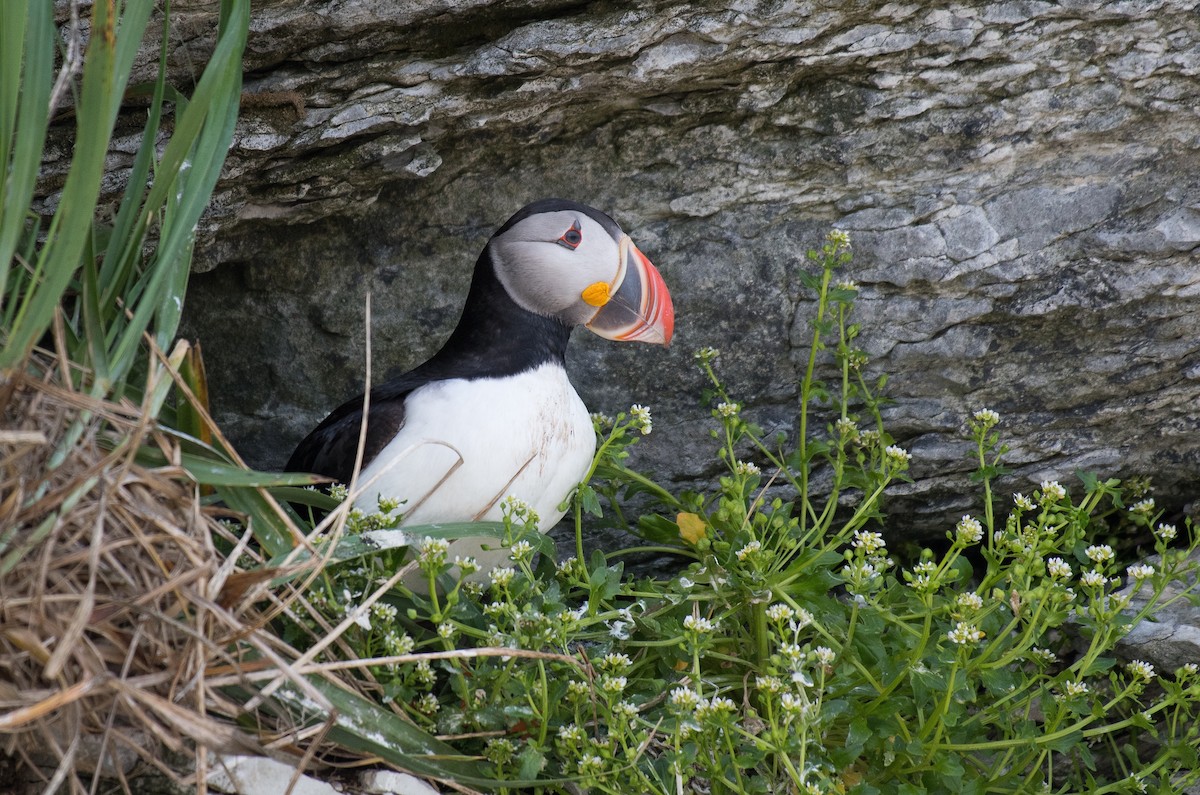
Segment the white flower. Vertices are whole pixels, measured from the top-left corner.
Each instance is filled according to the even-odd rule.
[[[392,622],[398,617],[398,609],[393,605],[382,602],[375,602],[371,607],[371,617],[382,622]]]
[[[751,462],[739,461],[735,462],[734,470],[735,474],[743,476],[760,474],[761,470],[758,466]]]
[[[1058,659],[1056,654],[1048,649],[1037,647],[1030,648],[1029,656],[1035,661],[1044,664],[1050,664],[1054,662]]]
[[[423,565],[434,566],[440,565],[445,562],[446,556],[449,546],[449,542],[444,539],[437,539],[427,536],[420,542],[418,549],[418,559]]]
[[[840,436],[848,438],[853,438],[857,435],[859,430],[856,422],[845,417],[841,417],[836,421],[835,426]]]
[[[789,622],[789,630],[796,632],[812,623],[814,618],[811,612],[803,608],[798,608],[795,612],[795,616],[793,620]]]
[[[497,567],[490,572],[490,578],[492,586],[501,588],[509,586],[516,574],[516,570],[511,567]]]
[[[377,505],[379,513],[386,515],[397,511],[404,502],[395,498],[388,498],[378,494],[377,499]]]
[[[1035,508],[1033,501],[1021,493],[1013,493],[1014,502],[1019,509],[1029,511]]]
[[[437,632],[440,637],[444,639],[451,639],[456,633],[457,629],[453,623],[449,622],[443,622],[437,625]]]
[[[962,609],[977,611],[983,608],[983,600],[976,592],[964,592],[957,597],[955,601],[957,606]]]
[[[755,678],[755,685],[757,689],[770,693],[780,692],[783,688],[783,682],[777,676],[760,675]]]
[[[885,457],[892,465],[902,469],[907,467],[912,458],[912,454],[900,447],[895,445],[890,445],[885,450]]]
[[[848,581],[858,583],[868,582],[873,579],[878,575],[878,571],[874,565],[867,561],[856,561],[843,566],[841,572],[842,576]]]
[[[1129,508],[1129,512],[1148,515],[1154,512],[1155,504],[1155,500],[1152,498],[1147,498],[1139,501]]]
[[[762,547],[761,542],[755,540],[749,542],[739,549],[735,553],[739,561],[743,561],[748,557],[753,556],[760,552]]]
[[[586,740],[586,734],[583,729],[574,723],[560,725],[557,735],[559,739],[568,743],[581,743]]]
[[[933,584],[930,575],[924,573],[914,575],[911,581],[907,583],[908,586],[919,592],[927,590],[931,588]]]
[[[770,605],[765,611],[767,618],[781,623],[792,618],[795,614],[792,608],[786,604],[781,602]]]
[[[1154,667],[1149,663],[1139,660],[1134,660],[1126,665],[1126,670],[1134,677],[1145,681],[1149,681],[1153,679],[1155,675]]]
[[[631,425],[635,428],[640,429],[642,435],[647,435],[651,433],[652,429],[652,419],[649,408],[639,404],[635,404],[630,407]]]
[[[805,655],[803,651],[799,645],[794,643],[785,643],[780,646],[780,653],[785,657],[794,665],[803,662]]]
[[[610,653],[605,655],[601,662],[603,668],[617,672],[621,672],[629,668],[632,664],[629,656],[623,653]]]
[[[707,702],[700,702],[695,709],[694,714],[697,719],[702,721],[711,715],[720,716],[730,714],[736,712],[736,704],[730,698],[719,696],[714,696]]]
[[[708,363],[714,360],[720,356],[720,351],[712,346],[707,346],[699,349],[694,353],[694,359],[703,363]]]
[[[601,412],[593,412],[590,416],[594,426],[595,426],[603,430],[610,427],[615,423],[612,417]]]
[[[683,620],[683,627],[698,634],[705,634],[713,632],[715,628],[715,624],[709,619],[705,617],[692,615],[688,615]]]
[[[839,289],[857,291],[859,288],[856,282],[849,279],[837,281],[835,286]]]
[[[836,658],[836,654],[830,648],[823,646],[819,646],[813,652],[815,657],[819,663],[825,666],[828,666],[832,664]]]
[[[514,495],[508,495],[501,503],[504,514],[514,520],[518,520],[527,525],[537,525],[539,522],[539,516],[529,503],[522,499]]]
[[[480,565],[474,557],[468,556],[456,556],[454,563],[465,577],[480,570]]]
[[[973,418],[977,423],[986,428],[990,428],[1000,422],[1000,414],[989,408],[985,408],[979,410],[974,413]]]
[[[710,705],[714,712],[722,713],[732,713],[736,711],[736,703],[731,699],[726,697],[714,696],[710,701]]]
[[[1063,692],[1066,697],[1075,697],[1084,695],[1089,692],[1089,687],[1084,681],[1068,681],[1064,683]]]
[[[717,405],[716,410],[721,417],[728,418],[736,417],[741,409],[738,403],[722,402]]]
[[[429,662],[423,659],[417,662],[414,671],[415,678],[421,683],[427,686],[431,685],[436,681],[436,677]]]
[[[692,712],[701,699],[696,692],[688,688],[682,687],[677,687],[671,691],[669,699],[671,706],[679,710]]]
[[[1176,675],[1178,678],[1196,676],[1200,671],[1200,666],[1195,663],[1186,663],[1176,670]]]
[[[389,630],[384,637],[384,646],[389,655],[401,655],[411,653],[415,646],[415,640],[408,633],[398,634],[393,630]]]
[[[1060,501],[1066,497],[1066,489],[1057,481],[1043,480],[1041,484],[1042,503],[1049,502],[1056,502]]]
[[[830,230],[827,234],[827,240],[836,249],[850,249],[850,235],[844,230],[835,228]]]
[[[977,627],[966,622],[957,622],[955,628],[947,633],[949,640],[956,644],[965,645],[977,643],[985,637],[985,633]]]
[[[854,534],[854,538],[851,543],[854,548],[862,549],[868,554],[873,554],[885,547],[885,541],[882,535],[876,532],[860,530],[856,530]]]
[[[1111,560],[1115,557],[1112,547],[1108,545],[1093,545],[1088,547],[1085,551],[1086,556],[1095,563],[1103,563]]]
[[[1082,574],[1080,580],[1081,584],[1088,587],[1099,587],[1106,583],[1106,578],[1104,574],[1097,569],[1092,569]]]
[[[1177,535],[1177,529],[1175,525],[1171,524],[1166,524],[1160,523],[1157,528],[1156,533],[1163,541],[1170,541],[1175,539]]]
[[[1052,578],[1056,580],[1069,578],[1072,573],[1071,567],[1061,557],[1051,557],[1046,563],[1048,572]]]
[[[526,561],[532,558],[533,550],[532,544],[525,540],[521,540],[512,544],[509,550],[509,556],[513,561],[518,562]]]
[[[623,676],[604,676],[599,683],[599,690],[613,694],[619,693],[624,690],[627,684],[627,679]]]
[[[979,542],[983,537],[983,527],[979,521],[968,515],[964,515],[956,526],[958,537],[968,544],[974,544]]]
[[[1155,573],[1155,569],[1152,565],[1146,564],[1137,564],[1127,567],[1127,573],[1132,579],[1140,581],[1149,578]]]
[[[789,692],[786,692],[781,695],[780,703],[784,711],[794,714],[798,714],[802,712],[806,705],[806,700]]]

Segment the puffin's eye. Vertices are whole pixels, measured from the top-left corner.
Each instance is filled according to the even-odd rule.
[[[574,251],[582,242],[582,230],[577,220],[556,242],[561,245]]]

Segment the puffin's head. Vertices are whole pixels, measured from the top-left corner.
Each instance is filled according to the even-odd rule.
[[[669,344],[673,331],[673,307],[669,293],[659,272],[609,216],[586,205],[559,199],[546,199],[528,205],[513,216],[493,236],[487,245],[496,274],[508,294],[523,308],[540,315],[556,317],[568,325],[583,325],[600,336],[614,340]]]

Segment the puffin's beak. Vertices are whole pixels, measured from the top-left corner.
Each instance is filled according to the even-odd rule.
[[[670,294],[659,272],[626,234],[620,240],[620,261],[617,274],[609,290],[609,298],[586,325],[593,332],[608,339],[619,341],[640,341],[668,346],[673,333],[674,315]]]

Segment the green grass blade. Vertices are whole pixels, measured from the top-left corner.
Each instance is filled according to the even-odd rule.
[[[328,734],[329,740],[358,753],[377,755],[401,768],[422,776],[451,780],[491,790],[500,782],[488,777],[479,762],[458,752],[453,748],[383,707],[318,677],[309,677],[309,683],[332,704],[336,712],[334,723]],[[314,713],[312,702],[292,687],[285,686],[274,693],[275,706],[284,707],[293,718],[308,724],[320,724],[327,716]]]
[[[111,242],[108,247],[102,285],[105,306],[115,306],[118,297],[126,296],[126,290],[133,278],[141,257],[141,248],[150,224],[150,215],[142,209],[147,189],[147,179],[153,164],[167,86],[167,57],[170,38],[169,3],[164,13],[158,75],[154,83],[141,142],[113,225]]]
[[[90,235],[110,138],[133,58],[144,33],[153,2],[149,0],[131,0],[123,5],[124,14],[120,20],[111,15],[109,3],[93,4],[91,33],[86,54],[77,113],[77,128],[74,153],[58,206],[37,261],[35,276],[39,281],[26,293],[0,357],[0,369],[15,366],[49,326],[65,290],[75,273]]]
[[[0,26],[0,164],[7,178],[0,181],[3,190],[0,194],[0,297],[7,298],[13,258],[24,232],[41,159],[47,129],[55,47],[55,34],[52,4],[38,0],[18,0],[4,7],[4,24]],[[0,366],[19,360],[22,356],[0,357]],[[9,347],[10,339],[3,339],[4,347]]]
[[[79,361],[87,361],[97,382],[107,383],[110,376],[110,369],[107,354],[106,338],[103,320],[106,311],[100,295],[99,278],[94,260],[86,256],[82,271],[83,275],[80,308],[83,332],[81,342],[88,350],[88,358],[76,357]]]
[[[228,506],[246,517],[251,531],[254,537],[270,557],[276,557],[293,549],[293,533],[286,520],[275,510],[276,502],[262,489],[239,486],[216,486],[216,495]],[[287,506],[279,505],[286,513]]]
[[[113,350],[114,369],[127,368],[138,354],[142,335],[155,319],[155,339],[164,350],[172,341],[181,315],[195,227],[221,172],[232,136],[239,106],[241,82],[241,56],[245,45],[249,8],[247,0],[231,1],[231,22],[222,29],[215,49],[192,97],[177,119],[171,139],[156,170],[156,179],[147,196],[145,214],[163,206],[163,222],[157,247],[129,325]]]
[[[278,486],[302,486],[315,485],[325,479],[306,473],[277,473],[252,470],[205,456],[181,452],[178,463],[196,482],[203,485],[263,488]],[[150,467],[168,466],[169,462],[162,452],[156,448],[146,447],[139,451],[137,458],[138,463]]]
[[[0,162],[8,163],[12,146],[21,85],[20,79],[25,52],[25,33],[29,10],[28,2],[11,2],[4,26],[0,28]]]

